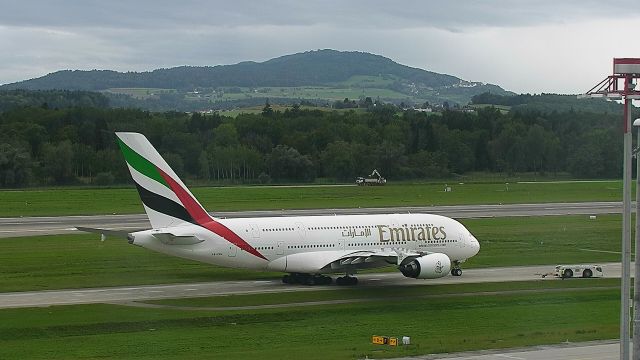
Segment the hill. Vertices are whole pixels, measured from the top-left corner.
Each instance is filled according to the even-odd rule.
[[[2,90],[20,89],[35,90],[81,90],[100,91],[126,96],[114,102],[126,104],[129,100],[142,107],[160,110],[173,108],[184,110],[204,108],[222,108],[244,102],[255,103],[256,98],[288,103],[302,99],[317,102],[329,102],[350,98],[372,97],[391,102],[420,103],[427,101],[434,103],[448,102],[466,104],[472,96],[486,92],[502,95],[511,94],[497,85],[466,81],[451,75],[437,73],[400,64],[386,57],[363,52],[345,52],[327,49],[282,56],[263,62],[242,62],[237,64],[199,67],[183,66],[146,72],[119,72],[108,70],[62,70],[37,78],[0,86]]]

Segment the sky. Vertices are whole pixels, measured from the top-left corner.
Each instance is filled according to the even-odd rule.
[[[42,76],[58,70],[76,70],[106,69],[120,71],[145,71],[184,65],[200,66],[238,63],[242,61],[262,61],[288,54],[320,49],[369,52],[387,57],[401,64],[456,76],[465,80],[492,83],[518,93],[583,93],[611,74],[613,57],[640,57],[640,43],[637,29],[640,24],[640,7],[635,0],[602,1],[588,0],[447,0],[399,1],[377,0],[271,0],[267,1],[147,0],[0,0],[0,85]]]

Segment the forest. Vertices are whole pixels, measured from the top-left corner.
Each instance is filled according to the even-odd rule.
[[[504,112],[490,106],[471,112],[449,110],[437,113],[402,110],[390,104],[370,108],[365,111],[335,111],[303,109],[295,105],[283,111],[274,111],[268,103],[260,114],[241,114],[235,118],[212,114],[173,112],[156,113],[137,109],[109,108],[102,96],[82,92],[49,93],[21,97],[0,109],[0,186],[4,188],[79,184],[102,185],[129,183],[129,177],[115,140],[114,131],[134,131],[144,133],[181,177],[203,184],[286,183],[322,181],[352,182],[354,177],[369,174],[374,167],[390,180],[408,180],[425,181],[452,177],[473,172],[488,172],[509,175],[523,173],[550,174],[567,173],[576,178],[615,178],[621,174],[621,114],[582,112],[574,110],[548,111],[524,108]]]

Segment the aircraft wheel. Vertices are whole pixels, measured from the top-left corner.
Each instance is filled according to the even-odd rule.
[[[312,286],[316,284],[316,280],[314,276],[309,276],[305,278],[303,283],[306,285]]]
[[[289,275],[284,275],[282,278],[282,282],[285,284],[289,284],[293,281],[291,281],[291,276]]]

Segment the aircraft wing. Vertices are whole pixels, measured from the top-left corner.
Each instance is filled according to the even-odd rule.
[[[322,251],[298,253],[284,256],[271,262],[268,267],[273,270],[304,273],[333,272],[338,272],[348,269],[371,268],[380,267],[393,264],[398,265],[422,255],[416,252],[410,252],[403,249],[382,249],[378,250],[327,251]]]
[[[390,264],[394,264],[399,265],[409,259],[412,259],[423,255],[423,254],[399,248],[387,248],[389,249],[356,251],[351,253],[346,254],[337,259],[330,264],[333,267],[337,266],[355,265],[375,262],[384,261]]]

